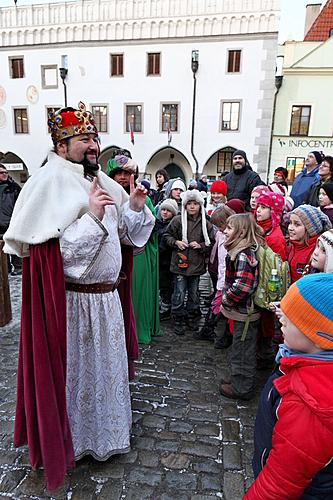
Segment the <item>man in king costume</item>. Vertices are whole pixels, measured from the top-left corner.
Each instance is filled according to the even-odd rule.
[[[5,252],[23,257],[22,306],[14,443],[16,447],[28,444],[30,461],[33,468],[44,466],[48,490],[54,490],[63,483],[67,470],[73,467],[75,461],[88,454],[102,461],[114,454],[129,452],[130,442],[131,412],[123,313],[117,289],[121,275],[121,242],[140,247],[146,243],[154,226],[154,217],[145,206],[146,190],[141,186],[135,187],[132,177],[130,196],[118,184],[103,173],[97,163],[99,152],[98,132],[92,115],[80,102],[78,109],[65,108],[49,115],[49,120],[54,148],[48,155],[47,163],[30,178],[23,188],[16,204],[8,231],[4,234]]]

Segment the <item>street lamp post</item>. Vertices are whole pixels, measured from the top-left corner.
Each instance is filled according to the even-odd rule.
[[[277,56],[276,64],[275,85],[276,90],[274,94],[272,114],[272,122],[270,138],[268,157],[268,164],[266,182],[269,183],[270,172],[271,168],[271,161],[273,141],[274,130],[274,126],[276,110],[277,98],[278,94],[283,82],[283,63],[284,59],[283,56]]]
[[[195,122],[196,100],[196,85],[197,81],[196,76],[199,66],[199,50],[193,50],[191,60],[191,67],[193,75],[193,93],[192,116],[192,121],[191,144],[191,153],[196,165],[195,176],[196,180],[198,180],[199,174],[199,164],[194,152],[194,136]]]
[[[66,78],[68,73],[68,69],[63,67],[61,67],[60,69],[59,67],[60,75],[60,76],[62,80],[64,87],[64,97],[65,107],[67,107],[67,87],[65,81]]]
[[[62,55],[61,58],[61,67],[59,68],[60,76],[62,80],[64,87],[64,97],[65,107],[67,107],[67,87],[65,82],[68,72],[68,56],[66,55]]]

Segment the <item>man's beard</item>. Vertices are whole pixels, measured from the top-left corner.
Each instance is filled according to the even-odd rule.
[[[83,161],[80,163],[83,165],[84,169],[84,176],[87,177],[89,176],[96,177],[99,169],[99,166],[97,162],[97,156],[96,159],[96,163],[92,163],[88,160],[87,155],[85,153]]]

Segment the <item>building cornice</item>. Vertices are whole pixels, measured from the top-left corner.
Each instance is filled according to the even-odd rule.
[[[278,35],[278,32],[271,32],[267,33],[263,33],[231,35],[217,35],[209,37],[189,37],[160,39],[141,39],[135,41],[135,45],[159,44],[164,45],[173,44],[198,43],[204,41],[210,43],[227,41],[242,41],[269,39],[277,39]],[[25,50],[48,49],[52,49],[64,47],[73,47],[77,48],[82,47],[106,47],[129,46],[133,46],[133,40],[116,40],[82,41],[84,40],[77,42],[64,42],[48,44],[20,45],[13,45],[6,47],[1,47],[1,51]]]
[[[208,37],[220,35],[239,35],[261,33],[274,33],[278,31],[279,12],[279,0],[211,0],[79,0],[72,2],[4,8],[0,8],[0,47],[39,45],[88,41],[137,41],[141,39],[152,40],[172,38],[177,39],[199,37]]]

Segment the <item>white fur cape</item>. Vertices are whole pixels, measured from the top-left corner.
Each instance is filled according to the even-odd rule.
[[[88,201],[88,194],[92,183],[84,177],[83,166],[66,160],[50,151],[46,165],[40,168],[25,184],[16,202],[9,227],[4,236],[5,245],[3,250],[7,253],[14,254],[23,257],[29,255],[29,245],[43,243],[52,238],[59,238],[70,224],[89,210]],[[123,204],[130,198],[123,188],[100,170],[97,176],[98,184],[112,196],[119,215]]]

